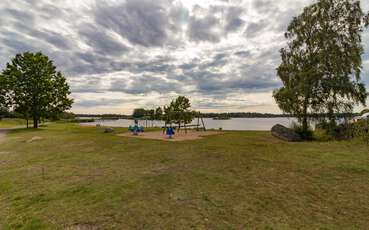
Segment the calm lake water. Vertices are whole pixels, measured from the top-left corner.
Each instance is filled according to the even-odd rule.
[[[214,120],[211,118],[203,118],[204,122],[207,129],[217,129],[221,128],[224,130],[237,130],[241,131],[246,130],[265,131],[270,130],[275,124],[279,124],[290,127],[293,122],[297,120],[294,118],[235,118],[228,120]],[[134,120],[122,119],[117,120],[98,120],[92,123],[86,123],[83,125],[90,125],[94,126],[98,124],[105,126],[118,127],[127,127],[134,124]],[[154,122],[148,121],[139,121],[140,126],[156,127],[160,127],[164,125],[164,123],[160,121],[152,121]],[[197,123],[197,119],[193,121],[193,125]]]

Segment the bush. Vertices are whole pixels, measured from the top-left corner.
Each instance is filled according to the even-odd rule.
[[[89,118],[86,118],[82,119],[76,119],[68,120],[72,123],[90,123],[95,122],[95,119]]]
[[[5,107],[1,107],[0,105],[0,120],[3,118],[7,117],[9,113],[9,112]]]
[[[369,120],[361,120],[354,123],[353,124],[353,133],[354,137],[360,139],[368,144],[369,144]]]
[[[292,129],[304,140],[313,140],[313,129],[312,131],[311,126],[310,128],[309,126],[307,131],[304,131],[301,125],[296,123],[293,123],[292,125]]]
[[[322,121],[316,125],[316,132],[320,132],[320,137],[321,135],[324,139],[337,140],[349,140],[353,138],[354,138],[354,131],[353,133],[354,128],[353,124],[348,122],[343,123],[338,125],[336,124],[332,124],[326,121]]]

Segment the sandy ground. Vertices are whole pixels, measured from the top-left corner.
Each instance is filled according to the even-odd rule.
[[[0,139],[4,138],[8,132],[15,129],[19,129],[26,128],[25,126],[15,126],[17,127],[7,128],[0,128]]]
[[[175,134],[172,139],[170,139],[161,131],[157,131],[153,132],[149,132],[141,133],[137,136],[131,134],[133,133],[126,133],[118,134],[118,136],[129,137],[145,139],[150,139],[168,141],[174,141],[172,142],[180,141],[195,140],[202,139],[207,136],[218,135],[223,134],[222,132],[212,131],[205,131],[207,132],[201,131],[189,131],[186,133],[183,131],[180,132]]]
[[[6,133],[10,130],[8,129],[0,129],[0,139],[6,136]]]

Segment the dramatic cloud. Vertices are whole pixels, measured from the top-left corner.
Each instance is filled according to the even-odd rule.
[[[146,0],[5,0],[0,1],[0,69],[17,53],[28,51],[41,51],[52,58],[58,67],[67,77],[71,87],[75,101],[73,111],[91,113],[129,113],[136,107],[153,107],[163,105],[178,95],[185,95],[190,97],[194,107],[206,111],[244,111],[279,112],[272,97],[272,90],[281,85],[275,70],[280,61],[279,51],[285,44],[284,33],[291,19],[299,14],[305,6],[311,4],[315,0]],[[363,56],[363,80],[369,87],[369,32],[364,32],[363,41],[367,51]],[[369,11],[369,1],[362,1],[363,9]]]
[[[95,22],[99,25],[116,33],[122,38],[127,40],[134,45],[139,45],[147,47],[156,46],[162,46],[171,42],[174,42],[176,34],[181,30],[181,20],[182,14],[186,14],[186,10],[182,8],[180,4],[175,4],[171,1],[163,0],[158,0],[154,1],[148,0],[143,0],[138,2],[135,0],[128,0],[124,2],[116,4],[110,4],[98,2],[94,11]]]

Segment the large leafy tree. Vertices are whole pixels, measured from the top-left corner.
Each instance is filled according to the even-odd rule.
[[[22,54],[17,54],[1,73],[0,78],[2,94],[4,103],[15,111],[22,114],[27,119],[32,117],[34,128],[38,128],[39,121],[43,118],[53,117],[71,108],[73,100],[68,97],[70,94],[70,90],[65,78],[56,68],[51,60],[40,52],[35,53],[26,52]]]
[[[285,35],[288,42],[287,47],[281,50],[282,62],[276,71],[283,83],[283,87],[274,92],[274,96],[279,107],[284,111],[297,116],[303,127],[304,132],[308,127],[308,119],[312,113],[325,113],[332,124],[335,124],[335,114],[341,112],[351,112],[356,104],[365,104],[367,95],[364,84],[360,80],[363,49],[361,41],[361,33],[368,24],[368,15],[364,14],[360,6],[360,1],[348,0],[319,0],[318,2],[305,8],[302,14],[292,20]]]
[[[190,109],[191,105],[190,100],[184,96],[180,96],[171,102],[169,106],[164,106],[164,119],[167,123],[171,123],[173,122],[179,125],[180,127],[181,123],[187,124],[192,122],[194,115],[194,114]]]
[[[6,85],[2,76],[0,74],[0,119],[6,115],[7,115],[8,111],[8,109],[6,103],[6,99],[5,97],[6,91],[5,89]]]
[[[138,108],[134,109],[132,116],[133,118],[137,119],[141,119],[145,117],[147,113],[147,111],[143,108]]]
[[[162,120],[163,112],[163,111],[161,107],[157,107],[155,110],[155,120]]]

